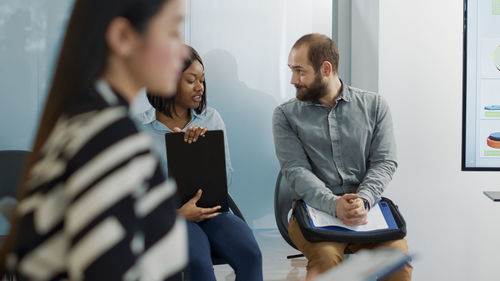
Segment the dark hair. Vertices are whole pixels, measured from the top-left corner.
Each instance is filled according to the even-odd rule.
[[[75,0],[72,12],[61,48],[52,82],[33,146],[33,151],[30,155],[25,166],[18,194],[19,202],[25,195],[25,184],[28,174],[36,159],[40,158],[40,151],[60,116],[69,108],[80,103],[87,98],[85,95],[105,69],[108,50],[105,35],[110,22],[117,17],[122,17],[126,19],[139,31],[146,29],[150,19],[170,0]],[[18,229],[18,219],[14,216],[9,236],[3,244],[0,254],[0,269],[5,268],[5,257],[10,247]]]
[[[339,55],[337,44],[333,40],[326,36],[321,34],[315,33],[311,33],[303,36],[297,40],[293,46],[293,50],[301,46],[306,45],[309,47],[308,52],[308,58],[314,68],[315,72],[318,72],[323,62],[326,61],[330,62],[332,64],[333,72],[336,73],[338,72]]]
[[[157,110],[164,114],[168,117],[172,118],[173,116],[172,112],[176,113],[175,112],[175,103],[176,99],[175,95],[172,97],[168,98],[158,95],[153,94],[155,93],[148,92],[147,97],[152,106]],[[184,66],[182,72],[186,71],[193,63],[194,61],[198,61],[203,67],[202,59],[196,50],[190,46],[185,45],[189,51],[189,55],[184,62]],[[203,85],[204,87],[202,99],[199,106],[195,110],[196,114],[201,114],[206,107],[206,81],[203,81]],[[180,84],[182,77],[178,83]]]

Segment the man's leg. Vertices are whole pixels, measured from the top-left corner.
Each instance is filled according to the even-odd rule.
[[[307,269],[308,275],[311,273],[320,274],[332,268],[341,263],[344,259],[344,251],[347,246],[347,243],[330,242],[310,242],[305,239],[294,216],[292,216],[289,223],[288,232],[291,240],[304,255],[308,261]]]
[[[353,244],[349,245],[349,249],[354,252],[356,252],[361,249],[374,249],[380,247],[386,247],[396,249],[408,253],[408,249],[407,242],[405,238],[397,240],[393,240],[379,243],[361,243]],[[392,281],[410,281],[412,273],[413,268],[411,264],[406,265],[406,266],[389,277],[385,280]]]

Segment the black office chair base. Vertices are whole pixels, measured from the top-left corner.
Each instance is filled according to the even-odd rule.
[[[298,258],[303,257],[305,256],[302,254],[296,254],[294,255],[289,255],[285,258],[290,259]]]
[[[290,259],[298,258],[303,257],[305,256],[302,254],[296,254],[294,255],[289,255],[285,258]],[[344,252],[344,256],[345,255],[355,254],[350,250],[348,249],[350,248],[346,248]]]

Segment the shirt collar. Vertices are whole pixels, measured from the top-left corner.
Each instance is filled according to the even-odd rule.
[[[206,109],[203,110],[200,114],[196,113],[197,112],[193,109],[191,109],[191,115],[193,120],[195,119],[199,119],[203,120],[206,119]]]
[[[310,106],[315,106],[326,107],[325,105],[317,101],[300,101],[303,105]]]
[[[145,111],[140,114],[140,118],[142,121],[144,125],[153,123],[152,125],[156,128],[158,129],[163,128],[168,128],[163,123],[159,122],[156,118],[156,111],[154,107],[150,104],[148,102],[148,107]],[[206,110],[202,111],[199,115],[194,109],[191,109],[191,115],[192,117],[190,123],[197,119],[201,119],[202,120],[206,119]]]
[[[149,106],[144,112],[140,113],[141,119],[143,124],[148,124],[154,122],[156,119],[156,112],[154,108],[150,105]]]
[[[350,102],[351,100],[351,94],[349,86],[347,85],[341,80],[342,84],[341,89],[341,91],[338,97],[335,99],[336,103],[342,100],[346,102]],[[318,101],[304,101],[303,103],[304,105],[319,106],[326,106]]]
[[[125,99],[117,90],[112,88],[104,79],[98,79],[95,84],[95,88],[100,97],[107,103],[111,106],[115,106],[120,105],[129,107],[129,104]]]
[[[348,102],[352,101],[351,100],[351,94],[349,86],[347,85],[341,80],[342,85],[341,87],[341,91],[339,97],[337,97],[336,101],[338,101],[342,100]]]

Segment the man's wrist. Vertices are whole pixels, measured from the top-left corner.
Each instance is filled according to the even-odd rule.
[[[363,200],[365,209],[368,211],[370,210],[370,204],[368,200],[364,198],[360,197],[362,200]]]
[[[339,197],[335,196],[332,201],[333,216],[336,217],[337,217],[337,206]]]

